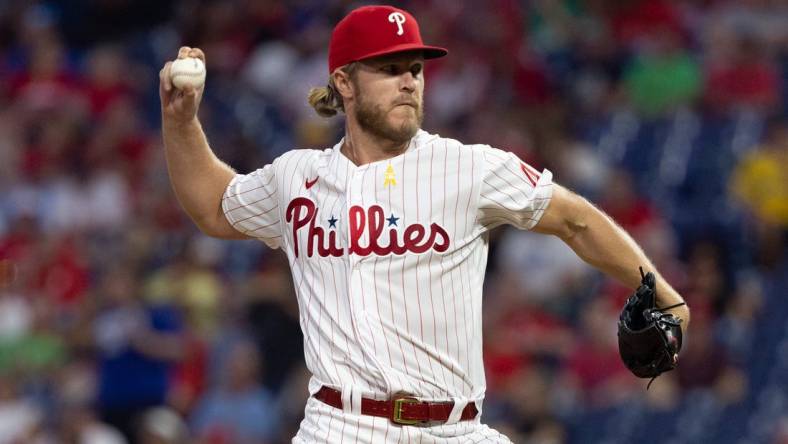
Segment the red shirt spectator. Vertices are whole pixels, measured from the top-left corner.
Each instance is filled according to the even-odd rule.
[[[617,41],[629,44],[633,44],[661,30],[668,29],[681,33],[683,29],[681,15],[673,2],[662,0],[642,0],[631,2],[613,2],[618,4],[611,18],[613,32]]]
[[[53,302],[68,305],[79,302],[87,291],[90,285],[89,270],[84,260],[83,255],[73,240],[68,239],[55,246],[49,261],[42,265],[38,273],[38,288],[44,292]]]
[[[727,60],[722,60],[710,63],[706,73],[707,79],[706,102],[710,110],[719,110],[732,111],[738,108],[750,108],[766,112],[774,109],[779,104],[779,94],[780,76],[776,66],[763,56],[759,43],[748,39],[742,39],[733,55]]]

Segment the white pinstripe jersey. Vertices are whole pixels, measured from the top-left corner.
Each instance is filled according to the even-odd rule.
[[[419,130],[403,155],[357,167],[340,152],[342,141],[329,150],[291,150],[263,168],[247,175],[237,175],[227,188],[222,204],[227,218],[237,230],[257,238],[273,248],[283,248],[289,259],[298,298],[307,366],[313,375],[309,391],[314,394],[322,385],[349,386],[369,397],[385,398],[401,391],[425,399],[443,400],[453,398],[482,401],[485,383],[482,355],[482,287],[488,251],[487,230],[504,223],[528,230],[539,220],[551,197],[551,172],[539,173],[513,154],[483,145],[467,145]]]

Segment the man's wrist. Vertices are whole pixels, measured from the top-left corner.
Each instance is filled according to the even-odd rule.
[[[177,131],[193,129],[201,127],[199,120],[196,115],[188,119],[178,119],[173,117],[169,117],[163,116],[162,121],[162,127],[167,129],[171,129]]]

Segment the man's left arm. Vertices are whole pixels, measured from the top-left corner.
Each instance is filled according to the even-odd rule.
[[[642,250],[626,231],[618,225],[606,214],[582,197],[554,183],[551,201],[538,223],[531,229],[539,233],[556,235],[566,243],[581,259],[603,272],[615,278],[628,287],[635,290],[641,283],[640,267],[655,274],[657,285],[657,307],[668,307],[685,301],[662,277]],[[690,313],[687,304],[666,310],[683,320],[681,326],[684,334],[690,321]]]

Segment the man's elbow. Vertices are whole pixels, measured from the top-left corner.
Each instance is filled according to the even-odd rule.
[[[588,225],[582,219],[576,218],[568,218],[563,221],[561,232],[556,235],[566,243],[570,244],[585,233],[588,229]]]
[[[568,243],[580,236],[588,230],[587,216],[593,207],[589,202],[582,197],[556,184],[555,184],[552,198],[542,218],[533,230],[540,233],[554,235]]]
[[[562,212],[560,222],[555,234],[566,243],[570,245],[581,240],[589,231],[589,226],[588,215],[593,209],[590,203],[578,195],[574,194],[570,196],[571,202],[568,203],[566,210]]]

